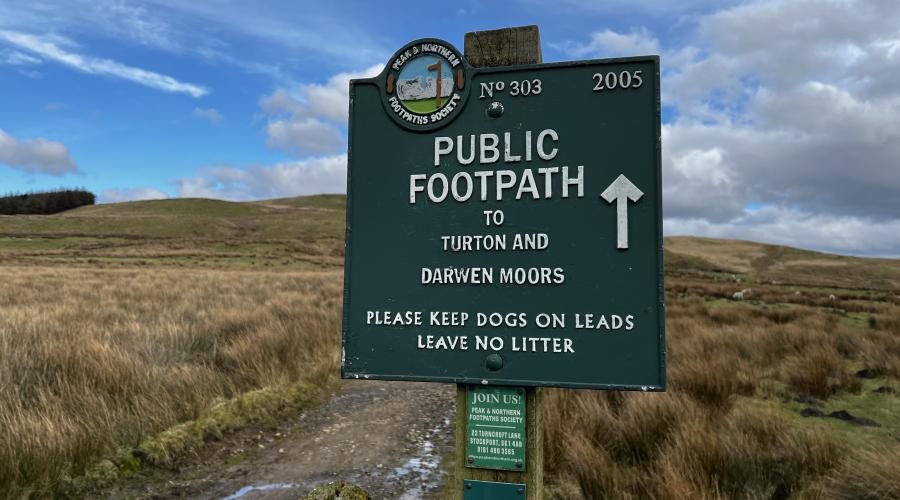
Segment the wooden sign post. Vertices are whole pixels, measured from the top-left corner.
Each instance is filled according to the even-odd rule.
[[[538,387],[520,388],[525,398],[525,455],[524,472],[518,471],[467,467],[468,388],[467,384],[457,384],[455,427],[455,451],[454,490],[456,500],[464,500],[467,480],[488,481],[492,482],[526,484],[524,499],[529,500],[543,499],[543,389]],[[464,41],[464,55],[473,67],[493,67],[538,64],[543,63],[538,26],[528,26],[466,33]]]

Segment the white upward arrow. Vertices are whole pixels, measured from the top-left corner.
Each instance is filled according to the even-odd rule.
[[[600,196],[609,203],[617,201],[617,248],[626,250],[629,246],[628,241],[628,213],[627,215],[628,199],[635,203],[643,196],[643,192],[636,187],[624,174],[620,174],[601,194]]]

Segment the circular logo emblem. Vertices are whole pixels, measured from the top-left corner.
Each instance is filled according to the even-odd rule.
[[[438,39],[423,39],[412,42],[397,52],[389,61],[384,82],[384,102],[387,112],[403,127],[414,130],[432,130],[447,124],[459,113],[468,94],[468,67],[460,53],[451,45]]]

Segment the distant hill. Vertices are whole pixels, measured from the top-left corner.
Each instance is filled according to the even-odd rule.
[[[667,271],[681,273],[719,274],[726,278],[731,277],[762,281],[856,288],[871,288],[900,290],[900,260],[844,256],[748,241],[679,236],[665,238],[665,255]]]
[[[336,267],[342,265],[346,197],[342,195],[317,195],[250,202],[234,202],[206,199],[175,199],[92,205],[48,216],[0,216],[0,260],[125,264],[129,263],[252,267],[267,266],[315,266]],[[824,286],[900,290],[900,260],[850,257],[746,241],[688,237],[667,237],[665,241],[666,268],[669,273],[711,275],[723,280],[762,281]]]
[[[249,202],[235,202],[196,198],[185,198],[104,204],[83,207],[50,216],[0,217],[0,235],[59,236],[83,236],[100,237],[127,236],[156,238],[263,239],[261,240],[330,237],[343,238],[345,195],[317,195],[313,196]]]
[[[0,260],[30,263],[70,263],[96,265],[120,265],[125,264],[230,267],[337,267],[342,265],[346,197],[342,195],[317,195],[313,196],[238,203],[218,200],[185,198],[105,204],[84,207],[49,216],[0,216]]]

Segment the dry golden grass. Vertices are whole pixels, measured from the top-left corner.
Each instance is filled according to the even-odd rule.
[[[900,448],[895,446],[866,450],[845,460],[817,489],[815,493],[824,498],[839,500],[879,500],[900,498]]]
[[[69,479],[85,472],[101,457],[112,455],[120,447],[135,447],[144,439],[179,422],[198,417],[218,401],[256,388],[293,384],[305,379],[321,385],[327,377],[335,377],[339,361],[341,274],[337,272],[284,271],[276,273],[212,270],[156,270],[132,269],[106,270],[59,267],[9,267],[0,267],[0,441],[0,496],[55,496]]]
[[[878,313],[876,322],[845,322],[848,312],[833,307],[826,292],[822,308],[811,290],[805,298],[786,290],[760,288],[755,301],[723,301],[719,284],[704,280],[669,278],[667,284],[667,319],[669,391],[663,394],[622,393],[560,390],[549,391],[545,416],[545,447],[549,489],[557,498],[758,499],[778,498],[900,498],[900,443],[900,420],[882,420],[881,434],[831,419],[800,418],[798,407],[838,401],[872,397],[875,405],[898,398],[896,394],[863,394],[862,382],[854,373],[863,367],[874,372],[885,385],[897,387],[900,358],[900,329],[896,329],[900,308],[889,302],[861,299],[852,307]],[[775,300],[769,304],[758,299],[767,296]],[[854,408],[854,416],[869,416]]]
[[[548,393],[545,431],[548,484],[558,498],[896,498],[898,444],[891,441],[871,448],[872,435],[859,439],[791,417],[793,400],[832,400],[863,391],[854,370],[865,367],[896,387],[900,369],[900,307],[880,292],[846,291],[835,305],[827,291],[756,285],[751,300],[740,302],[723,300],[735,285],[671,276],[667,282],[667,323],[670,389],[665,395],[561,390]],[[230,270],[125,268],[103,269],[28,266],[0,268],[0,353],[0,489],[9,497],[58,495],[74,478],[123,447],[130,449],[161,430],[204,414],[217,402],[259,387],[286,386],[305,379],[319,385],[337,373],[341,285],[340,272],[283,270],[277,273]],[[155,455],[164,459],[171,450],[164,447]]]
[[[148,462],[164,461],[183,446],[219,432],[218,423],[201,416],[221,412],[226,398],[254,401],[252,389],[290,387],[303,380],[322,386],[336,375],[339,360],[343,198],[331,196],[240,204],[205,200],[173,200],[97,206],[48,217],[0,217],[0,497],[52,497],[68,491],[73,479],[104,459],[138,446]],[[900,395],[889,391],[900,387],[900,261],[855,259],[747,242],[667,237],[667,319],[669,392],[658,394],[552,390],[547,396],[545,435],[547,483],[558,498],[669,498],[900,498]],[[799,417],[799,409],[810,404],[827,411],[846,408],[882,423],[882,428],[856,427],[831,419]],[[745,302],[730,301],[733,292],[752,287]],[[862,368],[878,379],[861,381],[855,373]]]

